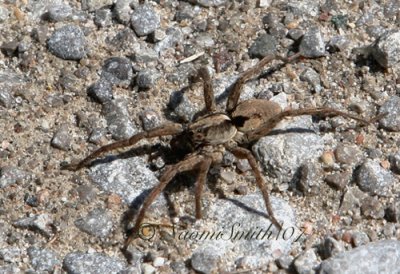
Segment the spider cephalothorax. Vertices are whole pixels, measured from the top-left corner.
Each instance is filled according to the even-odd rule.
[[[97,150],[78,163],[64,167],[70,170],[76,170],[90,165],[91,161],[104,153],[115,149],[134,145],[140,140],[163,136],[174,136],[175,146],[179,144],[179,140],[185,139],[188,143],[190,148],[183,160],[175,164],[167,166],[159,180],[159,184],[155,186],[145,199],[137,215],[132,234],[128,237],[127,244],[134,238],[145,216],[145,212],[176,174],[195,169],[199,171],[195,187],[195,212],[197,220],[202,217],[201,208],[201,194],[211,165],[221,163],[225,151],[229,151],[238,158],[247,159],[255,176],[257,186],[261,190],[269,217],[272,223],[279,227],[279,223],[275,218],[270,204],[268,190],[257,162],[248,147],[260,138],[268,134],[285,117],[305,115],[341,116],[357,120],[365,125],[375,121],[383,116],[380,115],[368,121],[355,115],[330,108],[311,108],[287,110],[283,111],[277,103],[260,99],[247,100],[239,103],[240,92],[245,82],[261,71],[264,66],[271,61],[277,59],[287,63],[299,57],[299,54],[289,58],[271,55],[265,57],[257,64],[242,74],[233,86],[228,98],[225,113],[217,112],[213,91],[211,84],[211,78],[207,69],[203,68],[199,70],[199,76],[203,81],[204,88],[205,114],[191,123],[183,124],[171,123],[146,131],[136,134],[128,139],[119,141],[102,147]]]

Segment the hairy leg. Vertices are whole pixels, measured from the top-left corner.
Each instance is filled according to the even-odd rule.
[[[241,159],[247,159],[251,167],[256,179],[256,183],[259,189],[261,190],[265,203],[268,214],[271,221],[277,228],[281,228],[281,224],[277,221],[274,215],[269,197],[269,195],[265,182],[262,175],[258,164],[256,160],[250,151],[244,148],[240,147],[227,147],[228,150],[237,157]]]
[[[301,109],[287,110],[279,113],[272,117],[268,120],[259,128],[255,130],[246,133],[245,140],[248,142],[255,141],[271,132],[280,121],[287,117],[291,117],[305,115],[319,115],[328,117],[331,116],[340,116],[351,119],[355,120],[365,125],[372,123],[380,119],[386,115],[386,113],[377,116],[371,119],[367,120],[353,114],[337,110],[338,109],[319,107],[321,108],[311,108]]]
[[[105,146],[101,147],[95,151],[79,162],[70,164],[62,167],[64,169],[75,171],[80,169],[89,165],[91,161],[105,153],[116,149],[134,145],[140,140],[145,139],[163,136],[171,135],[175,135],[180,133],[184,130],[180,124],[169,124],[163,126],[152,129],[148,131],[142,132],[134,135],[128,139],[123,140],[112,143]]]
[[[199,164],[199,170],[198,177],[196,182],[195,191],[195,201],[196,219],[200,219],[202,218],[201,205],[201,196],[206,180],[209,169],[212,163],[212,159],[211,158],[207,158]]]
[[[159,184],[155,186],[146,198],[142,205],[140,210],[136,218],[135,224],[132,230],[132,234],[128,237],[125,246],[129,245],[135,237],[140,227],[146,211],[153,202],[160,194],[177,173],[187,171],[193,169],[205,159],[202,155],[191,155],[191,156],[178,163],[174,165],[168,166],[162,176],[161,176]]]
[[[260,61],[253,67],[243,72],[233,86],[228,98],[227,103],[226,112],[230,113],[235,110],[239,100],[240,94],[244,84],[250,79],[261,72],[264,66],[265,66],[270,62],[274,60],[279,60],[285,63],[290,62],[300,57],[300,54],[296,54],[288,58],[283,57],[276,55],[268,55]]]

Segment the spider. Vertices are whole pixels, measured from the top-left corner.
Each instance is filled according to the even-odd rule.
[[[270,221],[280,229],[281,225],[275,217],[270,202],[268,190],[259,166],[256,159],[248,148],[261,137],[268,135],[283,118],[304,115],[339,116],[356,120],[365,126],[381,118],[381,114],[369,120],[364,119],[355,115],[332,108],[324,107],[282,110],[277,103],[261,99],[251,99],[239,102],[240,94],[244,84],[250,79],[261,72],[264,66],[274,60],[280,60],[284,65],[300,57],[300,53],[289,57],[284,57],[277,55],[267,55],[253,67],[242,73],[232,87],[228,97],[225,112],[218,112],[211,82],[211,78],[207,68],[203,67],[198,72],[198,79],[202,79],[204,94],[205,108],[194,122],[182,124],[178,123],[169,123],[134,135],[128,139],[115,142],[101,147],[79,162],[67,165],[62,168],[74,171],[90,165],[93,160],[105,153],[116,149],[134,145],[140,140],[164,136],[175,136],[170,143],[189,144],[190,150],[181,161],[171,165],[167,165],[159,180],[159,184],[154,187],[145,199],[137,215],[135,223],[131,233],[127,239],[127,246],[135,237],[145,216],[146,211],[174,177],[179,173],[191,170],[199,170],[195,186],[195,219],[202,219],[201,197],[209,169],[213,165],[221,162],[225,151],[229,151],[237,158],[247,160],[255,176],[255,181],[262,194]]]

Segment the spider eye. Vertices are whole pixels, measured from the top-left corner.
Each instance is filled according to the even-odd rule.
[[[243,127],[245,122],[248,120],[249,120],[249,118],[244,116],[237,116],[232,119],[232,123],[237,127]]]

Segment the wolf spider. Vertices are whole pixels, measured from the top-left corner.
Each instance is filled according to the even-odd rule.
[[[247,160],[255,176],[257,186],[262,193],[269,218],[274,225],[280,228],[281,226],[275,217],[272,209],[267,188],[258,164],[248,147],[262,137],[268,135],[275,126],[284,118],[305,115],[340,116],[353,119],[365,125],[369,124],[381,118],[381,115],[369,120],[364,119],[355,115],[332,108],[323,107],[285,110],[283,112],[277,103],[261,99],[251,99],[239,103],[240,94],[244,83],[261,72],[264,66],[274,60],[280,60],[284,65],[300,57],[300,53],[288,58],[275,55],[267,55],[253,67],[242,73],[232,87],[228,98],[225,112],[217,111],[210,75],[206,68],[200,68],[197,77],[203,81],[205,108],[203,114],[193,122],[184,124],[174,123],[169,123],[153,129],[136,134],[128,139],[115,142],[101,147],[79,162],[70,164],[63,168],[75,171],[90,165],[91,161],[103,154],[115,149],[135,145],[139,140],[165,136],[175,136],[174,141],[190,143],[190,151],[181,162],[166,166],[165,171],[159,179],[159,184],[155,186],[145,199],[136,218],[135,224],[132,230],[132,234],[128,236],[127,245],[131,242],[138,231],[145,216],[145,212],[173,178],[179,173],[191,170],[198,169],[198,175],[195,187],[195,215],[196,219],[202,218],[201,203],[201,196],[208,172],[211,166],[221,162],[225,151],[229,151],[238,158]]]

